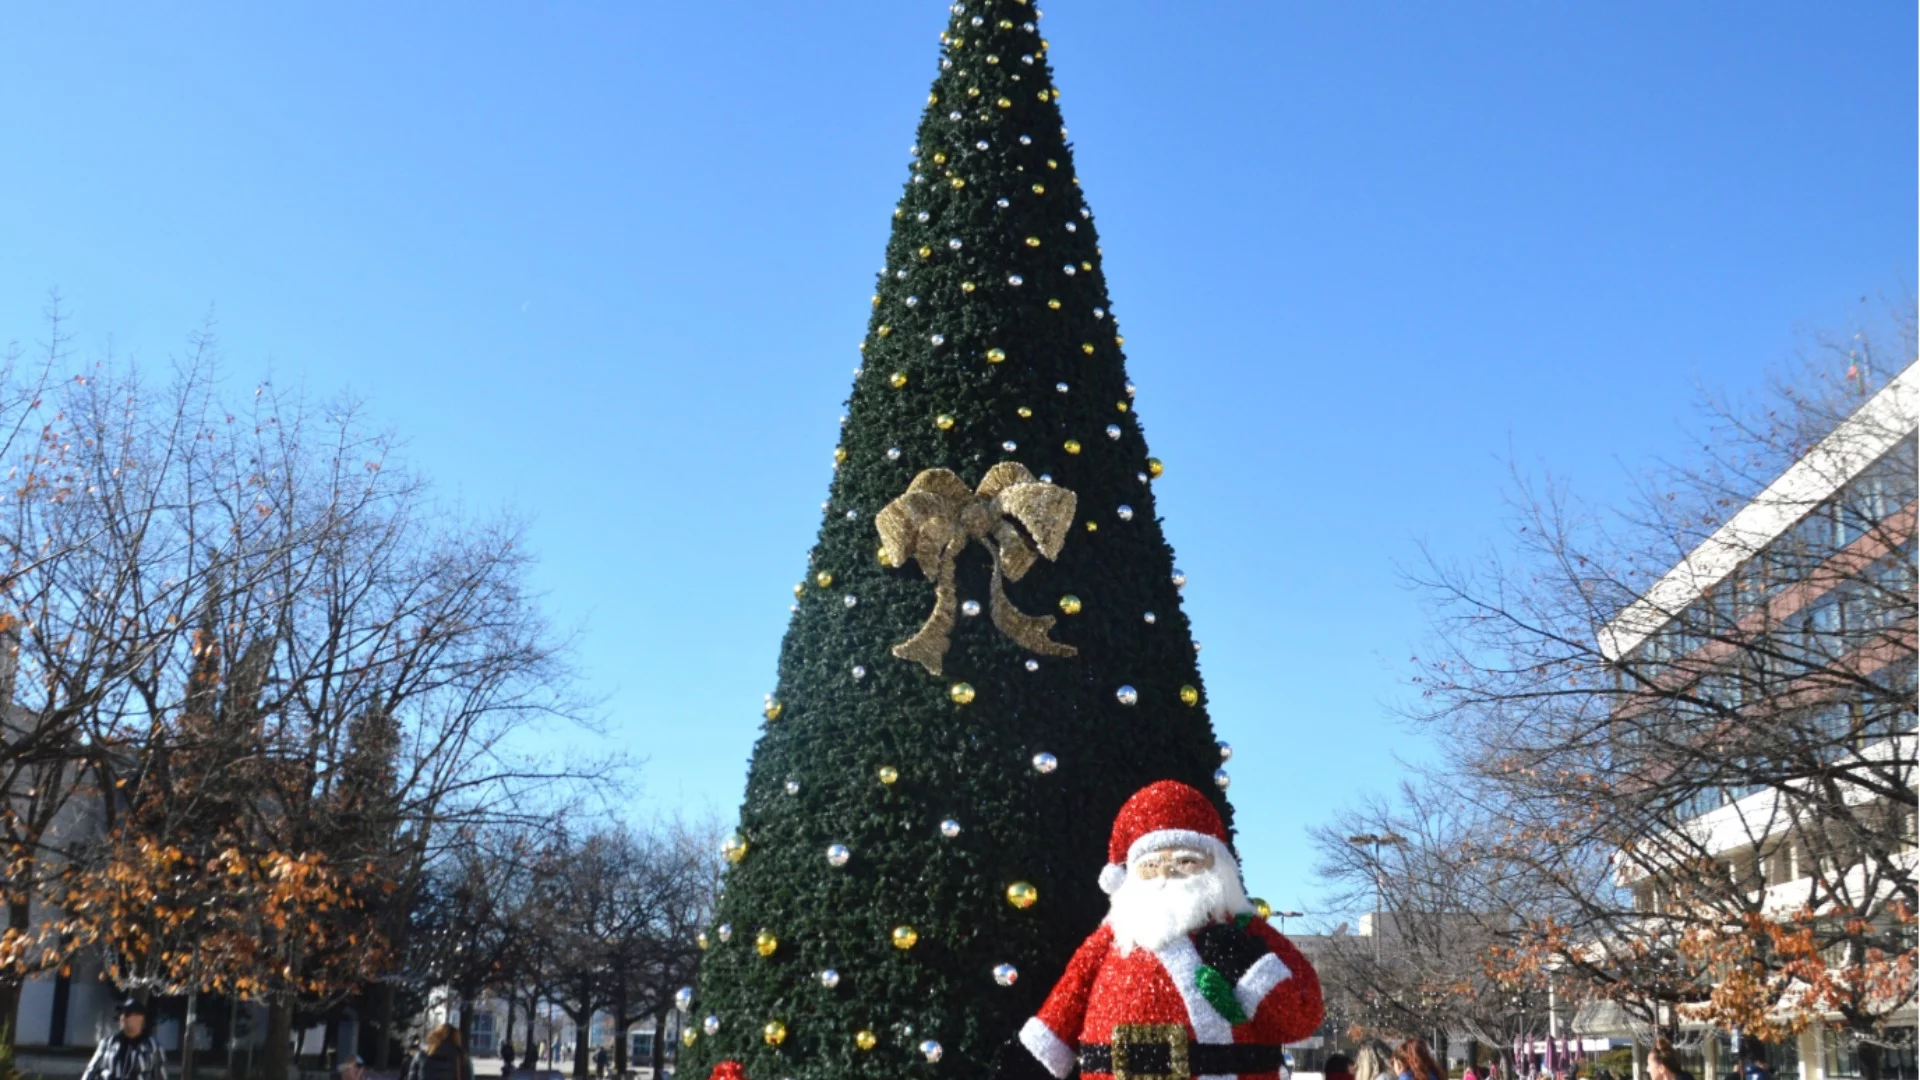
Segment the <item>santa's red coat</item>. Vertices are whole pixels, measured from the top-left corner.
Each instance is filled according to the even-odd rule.
[[[1041,1009],[1020,1032],[1021,1042],[1056,1076],[1065,1077],[1073,1070],[1079,1046],[1111,1043],[1117,1024],[1181,1024],[1191,1042],[1282,1045],[1309,1037],[1323,1020],[1322,996],[1316,972],[1295,945],[1256,916],[1246,930],[1267,944],[1269,952],[1239,980],[1234,992],[1248,1020],[1233,1026],[1201,995],[1195,978],[1200,959],[1191,937],[1182,937],[1155,952],[1137,948],[1124,955],[1114,945],[1111,928],[1104,923],[1077,951]],[[1278,1071],[1241,1074],[1243,1080],[1272,1080]],[[1110,1074],[1085,1073],[1084,1080],[1109,1080]]]

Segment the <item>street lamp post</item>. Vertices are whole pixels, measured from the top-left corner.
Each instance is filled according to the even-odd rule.
[[[1289,918],[1296,918],[1303,917],[1305,913],[1300,911],[1277,911],[1272,914],[1280,920],[1280,931],[1284,936],[1285,932],[1286,920]]]
[[[1406,844],[1405,838],[1397,834],[1387,832],[1358,834],[1348,837],[1348,843],[1361,848],[1371,848],[1372,867],[1376,889],[1376,901],[1372,929],[1376,966],[1380,960],[1380,943],[1383,915],[1383,875],[1380,860],[1380,849],[1384,846],[1400,847]]]

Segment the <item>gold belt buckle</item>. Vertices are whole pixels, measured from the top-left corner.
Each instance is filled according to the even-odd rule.
[[[1111,1038],[1112,1074],[1116,1080],[1191,1080],[1188,1055],[1188,1038],[1181,1024],[1119,1024],[1114,1027]],[[1168,1051],[1168,1066],[1165,1072],[1148,1072],[1134,1069],[1130,1062],[1132,1048],[1164,1044]]]

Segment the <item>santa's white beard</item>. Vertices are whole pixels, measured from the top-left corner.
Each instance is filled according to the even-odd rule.
[[[1232,860],[1218,856],[1211,870],[1191,877],[1142,879],[1130,873],[1111,897],[1106,923],[1113,929],[1114,944],[1123,956],[1140,947],[1153,952],[1209,923],[1253,911]]]

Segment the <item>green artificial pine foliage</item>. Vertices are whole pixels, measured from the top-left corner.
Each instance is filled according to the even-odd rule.
[[[1097,882],[1114,813],[1138,787],[1168,777],[1216,794],[1222,755],[1209,721],[1172,555],[1155,514],[1152,462],[1133,403],[1093,222],[1079,187],[1033,5],[1025,0],[971,0],[955,5],[890,240],[843,432],[827,510],[802,583],[752,764],[724,888],[688,1019],[687,1076],[704,1078],[718,1061],[740,1060],[749,1080],[983,1076],[1107,908]],[[957,551],[959,610],[939,676],[890,650],[913,637],[936,607],[936,586],[919,564],[882,565],[876,518],[924,469],[952,469],[970,491],[1000,462],[1016,462],[1077,497],[1056,561],[1041,558],[1005,592],[1022,613],[1057,618],[1048,634],[1078,655],[1043,655],[1018,644],[991,617],[994,555],[976,538]],[[1026,521],[1000,535],[1013,545],[1039,542]],[[1017,882],[1038,890],[1029,907],[1008,900]],[[1018,970],[1011,986],[995,978],[1000,964]],[[896,928],[912,928],[912,947],[898,948]],[[1058,759],[1051,772],[1035,767],[1041,753]]]

